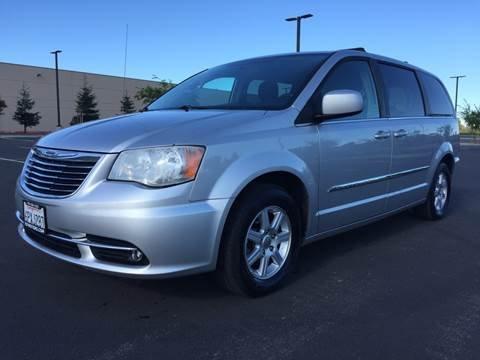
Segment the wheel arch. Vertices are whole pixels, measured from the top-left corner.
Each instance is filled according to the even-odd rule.
[[[291,172],[282,170],[280,171],[273,171],[262,174],[253,179],[243,187],[236,197],[228,213],[234,208],[235,204],[239,202],[244,195],[256,186],[260,184],[268,184],[275,185],[284,189],[295,201],[299,206],[302,224],[301,223],[302,235],[304,237],[310,220],[309,217],[309,195],[306,187],[302,180],[296,175]]]
[[[240,196],[251,187],[259,183],[267,183],[271,182],[285,188],[292,193],[294,198],[303,199],[301,207],[302,217],[304,221],[302,229],[306,237],[316,232],[316,219],[313,215],[318,204],[318,175],[314,166],[315,160],[308,162],[293,151],[273,149],[261,152],[253,151],[246,156],[240,156],[230,157],[221,167],[216,164],[207,166],[202,170],[209,175],[201,177],[202,181],[195,184],[191,194],[191,202],[206,199],[229,199],[222,211],[216,231],[215,247],[213,257],[214,263],[217,263],[224,232],[227,226],[228,217]]]
[[[307,188],[305,184],[298,175],[293,172],[282,170],[274,170],[272,171],[267,171],[251,179],[240,189],[232,200],[226,211],[225,219],[220,233],[221,235],[219,241],[217,255],[217,265],[219,260],[218,254],[221,252],[223,235],[229,225],[230,216],[245,195],[257,186],[263,184],[271,184],[283,188],[293,198],[296,203],[300,202],[301,224],[301,235],[303,239],[312,220],[310,214],[310,208],[311,204]]]
[[[451,174],[453,174],[455,167],[455,161],[454,157],[452,153],[448,153],[444,155],[440,161],[440,163],[445,163],[448,167]]]
[[[451,174],[453,174],[455,167],[455,157],[453,147],[450,142],[443,142],[434,154],[428,176],[429,184],[431,182],[440,163],[444,162],[449,168]]]

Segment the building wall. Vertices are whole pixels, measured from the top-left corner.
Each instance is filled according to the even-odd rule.
[[[38,111],[42,117],[38,126],[26,130],[29,131],[46,131],[55,130],[57,123],[55,69],[24,65],[20,65],[0,62],[0,96],[6,103],[8,107],[4,110],[4,114],[0,116],[0,132],[12,132],[23,131],[23,127],[12,119],[15,110],[19,92],[23,83],[29,88],[31,96],[35,103],[33,111]],[[63,70],[59,70],[60,105],[61,123],[63,127],[69,126],[70,121],[75,114],[75,99],[85,80],[93,89],[101,119],[120,113],[120,101],[123,95],[123,85],[124,79],[120,77]],[[136,110],[143,105],[133,97],[139,89],[148,85],[157,85],[154,81],[126,78],[125,85],[128,94],[135,103]]]

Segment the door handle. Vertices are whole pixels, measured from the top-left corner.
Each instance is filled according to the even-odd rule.
[[[378,140],[390,138],[391,134],[391,132],[389,131],[378,131],[374,136],[374,138]]]
[[[401,129],[395,132],[394,133],[394,137],[398,138],[407,136],[408,134],[407,130]]]

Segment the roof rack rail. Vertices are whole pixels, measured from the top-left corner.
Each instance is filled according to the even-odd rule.
[[[361,47],[358,47],[354,48],[349,48],[344,50],[350,50],[357,51],[366,52],[365,48]]]

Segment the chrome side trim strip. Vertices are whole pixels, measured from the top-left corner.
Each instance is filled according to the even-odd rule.
[[[328,191],[328,192],[332,192],[344,190],[349,189],[356,187],[375,183],[383,181],[388,180],[390,175],[382,175],[384,176],[380,176],[362,180],[357,181],[339,185],[332,186]]]
[[[85,246],[100,248],[116,250],[120,250],[131,251],[138,250],[134,247],[128,247],[109,245],[102,244],[89,241],[86,237],[82,238],[73,239],[60,236],[52,234],[47,234],[48,237],[67,242]],[[21,216],[19,211],[16,211],[16,217],[19,222],[24,226],[24,222]]]
[[[356,187],[370,184],[383,181],[388,180],[407,175],[413,173],[428,169],[431,166],[424,166],[420,167],[398,172],[389,174],[381,176],[371,178],[357,181],[339,185],[332,186],[328,191],[329,192],[339,191]]]
[[[328,214],[358,206],[364,205],[373,202],[389,198],[426,187],[428,187],[428,183],[423,183],[418,185],[392,192],[364,199],[345,204],[317,211],[315,215],[320,216]]]

